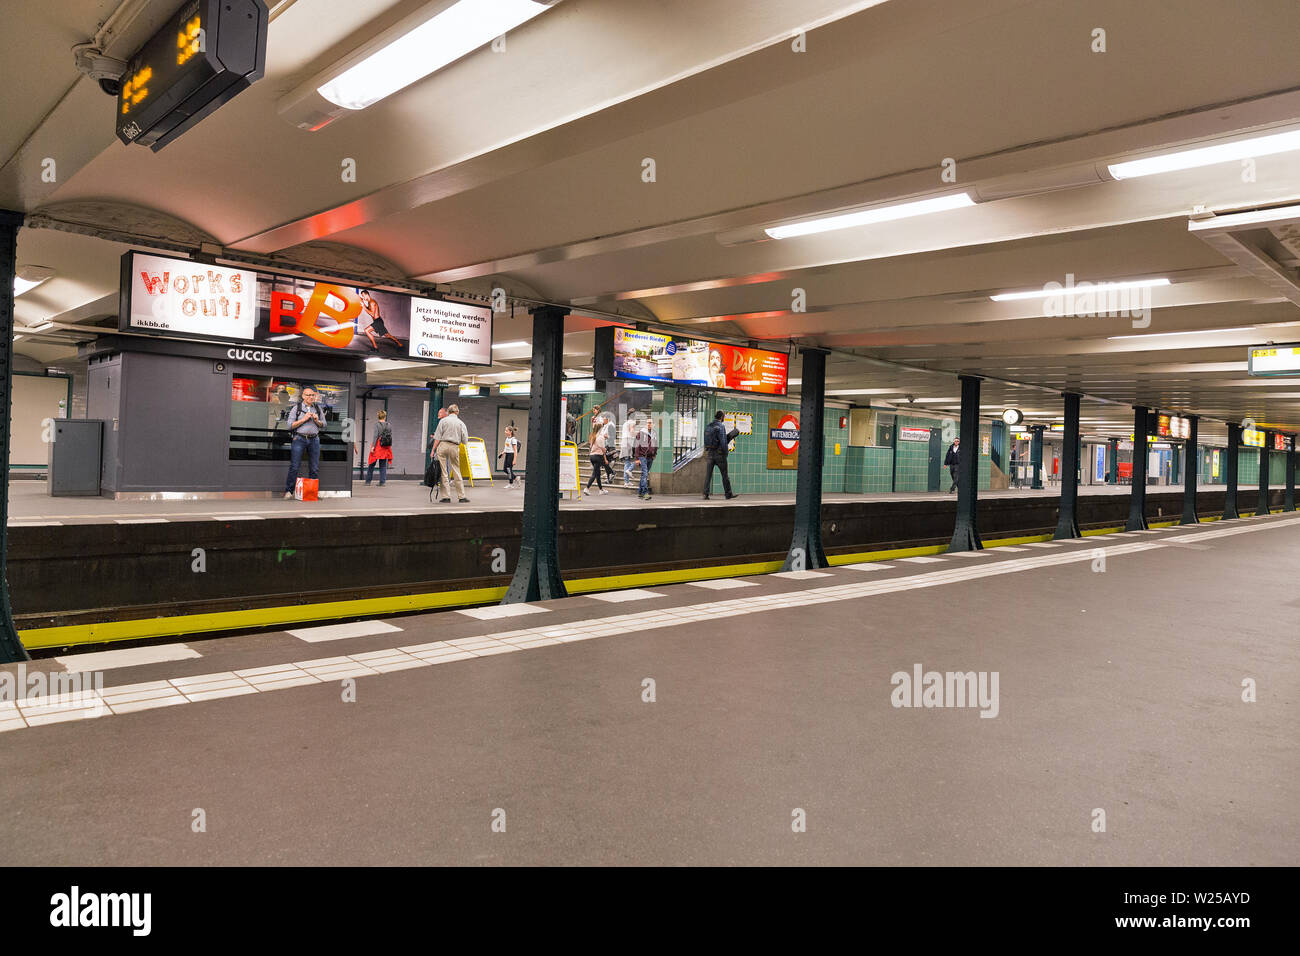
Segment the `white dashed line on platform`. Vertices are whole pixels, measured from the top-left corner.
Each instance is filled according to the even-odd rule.
[[[169,519],[165,518],[118,518],[113,520],[119,524],[132,524],[155,523],[169,523]]]
[[[183,643],[129,648],[64,656],[54,658],[69,672],[95,671],[189,659],[201,658],[202,654]]]
[[[719,590],[758,586],[753,582],[740,580],[732,578],[722,578],[710,580],[693,582],[686,582],[691,586],[708,589]]]
[[[873,562],[863,562],[851,564],[843,565],[839,567],[853,570],[864,571],[874,571],[891,569],[893,565],[887,563]]]
[[[831,576],[826,572],[822,571],[802,570],[795,571],[772,572],[771,577],[797,580],[804,580]]]
[[[307,642],[314,643],[341,639],[363,637],[392,632],[401,632],[402,628],[385,622],[384,621],[360,621],[289,630],[285,633]]]
[[[896,559],[901,562],[921,564],[922,563],[942,563],[944,559],[939,557],[916,556]]]
[[[612,603],[641,600],[666,596],[661,593],[638,588],[624,590],[585,595],[596,600]]]
[[[480,608],[459,610],[455,612],[482,620],[486,620],[537,613],[545,613],[548,609],[524,603],[499,605]]]

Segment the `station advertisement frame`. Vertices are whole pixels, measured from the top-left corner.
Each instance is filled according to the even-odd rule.
[[[163,338],[252,343],[296,352],[371,357],[441,366],[490,367],[495,316],[490,308],[437,297],[423,297],[366,286],[266,272],[243,266],[211,264],[132,249],[122,254],[118,330]]]
[[[605,326],[595,330],[594,368],[597,379],[615,379],[787,398],[789,392],[789,353],[727,344],[617,326]]]

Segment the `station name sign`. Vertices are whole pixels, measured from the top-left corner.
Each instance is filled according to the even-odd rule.
[[[179,338],[203,338],[253,342],[277,348],[363,356],[455,366],[491,365],[492,317],[491,308],[337,283],[263,273],[245,268],[215,265],[130,251],[122,259],[119,329]]]

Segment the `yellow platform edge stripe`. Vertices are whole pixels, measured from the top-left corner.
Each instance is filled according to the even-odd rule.
[[[19,630],[18,634],[26,648],[37,649],[254,628],[415,611],[455,608],[499,602],[507,592],[506,586],[421,593],[417,594],[240,610]],[[582,578],[564,581],[568,593],[574,595],[638,587],[684,583],[728,577],[759,575],[781,570],[783,561],[770,561]],[[930,545],[829,556],[828,561],[831,566],[940,554],[947,550],[948,545]],[[986,549],[1052,540],[1052,534],[1000,538],[986,542]],[[1124,531],[1121,526],[1084,530],[1084,537]],[[1175,520],[1150,522],[1150,527],[1166,527],[1179,523]],[[1200,519],[1204,522],[1219,520],[1218,516]]]

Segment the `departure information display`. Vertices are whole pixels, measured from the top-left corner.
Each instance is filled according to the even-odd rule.
[[[148,145],[155,153],[264,75],[268,12],[264,0],[188,0],[128,62],[117,99],[116,133],[123,143]]]
[[[1250,348],[1248,355],[1248,374],[1254,376],[1285,375],[1300,375],[1300,344],[1285,344]]]

